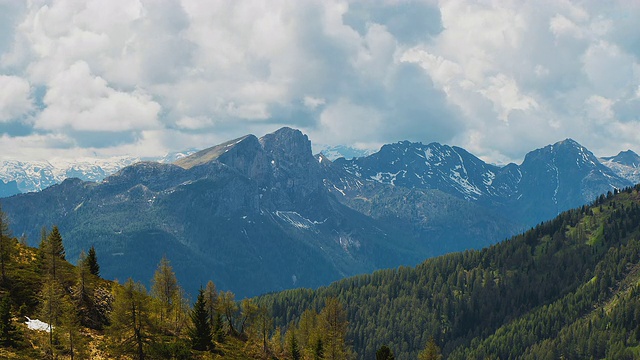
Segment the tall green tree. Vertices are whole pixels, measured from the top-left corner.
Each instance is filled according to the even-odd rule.
[[[213,281],[209,280],[204,290],[205,302],[206,308],[208,315],[210,324],[213,326],[216,320],[216,315],[218,312],[218,295],[216,287]]]
[[[41,248],[43,251],[45,259],[45,263],[49,273],[51,274],[54,280],[57,280],[57,269],[61,260],[65,260],[65,249],[64,249],[62,237],[57,226],[54,225],[51,231],[41,243]],[[46,230],[44,227],[42,235],[46,235]]]
[[[173,328],[173,313],[179,305],[180,289],[176,276],[167,258],[163,257],[160,262],[155,273],[152,280],[151,295],[156,302],[158,310],[159,320],[159,325],[163,328],[168,330]]]
[[[418,355],[418,360],[442,360],[441,350],[437,345],[434,338],[430,337],[425,347]]]
[[[382,345],[376,352],[376,360],[395,360],[394,354],[393,353],[390,348],[386,345]]]
[[[49,335],[49,340],[47,352],[52,357],[56,356],[59,350],[56,346],[59,342],[60,332],[63,317],[65,302],[64,304],[66,294],[61,284],[50,274],[47,275],[40,293],[40,316],[43,321],[49,325],[48,331]]]
[[[295,331],[292,327],[286,331],[285,340],[287,343],[287,350],[289,354],[291,360],[301,360],[302,356]]]
[[[16,329],[15,325],[13,324],[11,315],[10,311],[11,307],[9,297],[5,295],[0,302],[0,346],[6,347],[15,345]]]
[[[98,263],[96,251],[94,246],[92,245],[87,254],[84,264],[88,269],[89,273],[96,276],[99,276],[100,272],[100,267]]]
[[[205,290],[200,288],[196,301],[190,314],[191,322],[191,327],[189,333],[193,349],[201,351],[214,350],[214,345],[212,341],[212,329],[206,303]]]
[[[149,299],[146,290],[142,284],[135,282],[130,278],[123,286],[118,285],[114,285],[114,299],[113,308],[110,318],[111,325],[108,327],[107,332],[115,355],[129,355],[138,360],[145,360],[147,349],[152,339],[152,335],[154,332],[149,306]]]
[[[90,275],[90,271],[86,262],[87,256],[82,250],[78,262],[79,266],[75,267],[76,277],[76,282],[72,289],[72,298],[81,324],[87,327],[95,329],[101,329],[105,324],[105,320],[104,315],[100,314],[96,306],[95,291],[95,278]]]
[[[340,301],[334,297],[330,297],[326,300],[324,309],[320,312],[321,330],[324,340],[324,355],[326,360],[343,360],[347,358],[348,350],[346,344],[346,335],[348,323],[346,310]]]

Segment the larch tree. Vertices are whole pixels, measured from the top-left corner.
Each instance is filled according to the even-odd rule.
[[[209,280],[204,290],[205,305],[209,319],[210,325],[214,326],[216,319],[216,315],[218,312],[218,296],[216,287],[212,280]]]
[[[224,292],[220,292],[219,297],[219,310],[224,316],[226,320],[228,331],[229,333],[234,335],[237,334],[235,327],[234,328],[235,317],[238,310],[238,307],[235,301],[235,295],[229,291]]]
[[[152,280],[151,295],[157,303],[159,319],[159,326],[167,330],[171,329],[173,320],[172,316],[176,306],[181,306],[175,301],[179,298],[180,290],[176,276],[167,258],[163,257],[160,262]]]
[[[434,338],[430,337],[425,347],[418,355],[418,360],[441,360],[442,356],[439,348],[436,343]]]
[[[320,314],[320,325],[324,340],[324,357],[328,360],[343,360],[347,358],[348,352],[346,344],[346,335],[348,323],[347,320],[347,314],[345,308],[336,297],[329,297],[325,302],[325,306]]]
[[[266,355],[268,352],[268,342],[273,325],[273,319],[265,306],[259,306],[255,321],[255,327],[261,341],[263,355]]]
[[[60,283],[50,274],[47,275],[40,293],[40,318],[44,320],[48,325],[49,341],[47,350],[50,356],[55,356],[58,350],[54,347],[59,341],[60,331],[64,310],[66,293]]]
[[[146,350],[151,340],[151,336],[153,329],[148,302],[148,297],[144,286],[130,279],[122,286],[114,284],[114,298],[113,309],[110,316],[110,325],[107,330],[111,345],[116,355],[130,355],[139,360],[144,360],[146,357]]]

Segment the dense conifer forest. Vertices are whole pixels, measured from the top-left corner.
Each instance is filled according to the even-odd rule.
[[[99,254],[92,247],[71,265],[66,257],[63,236],[56,226],[42,229],[39,248],[26,247],[26,240],[14,237],[6,216],[0,211],[0,358],[15,359],[218,359],[558,359],[631,359],[640,357],[640,186],[601,196],[593,204],[568,211],[516,237],[483,250],[455,253],[431,259],[414,268],[402,267],[349,278],[316,290],[296,289],[238,301],[232,292],[218,290],[213,282],[205,283],[197,294],[188,295],[178,283],[169,260],[160,258],[149,288],[130,279],[114,283],[100,278]],[[32,330],[26,325],[28,319],[43,321],[41,330]]]

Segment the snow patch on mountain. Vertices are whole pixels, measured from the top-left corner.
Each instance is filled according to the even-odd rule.
[[[68,178],[80,178],[81,180],[98,182],[125,167],[141,161],[152,161],[164,163],[170,163],[196,152],[191,149],[181,152],[169,153],[159,157],[142,158],[127,156],[119,156],[107,158],[95,158],[59,159],[55,158],[47,161],[29,161],[7,160],[0,161],[0,179],[6,183],[16,181],[21,192],[32,192],[39,191],[63,181]]]

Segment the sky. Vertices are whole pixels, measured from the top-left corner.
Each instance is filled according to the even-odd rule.
[[[571,137],[599,156],[614,155],[625,149],[640,150],[640,1],[499,0],[351,1],[323,0],[214,1],[186,0],[0,0],[0,159],[26,160],[86,156],[106,157],[118,155],[155,156],[190,148],[204,148],[250,133],[260,136],[286,126],[301,129],[316,146],[342,144],[364,149],[404,140],[461,146],[486,161],[496,163],[521,162],[526,152]]]

